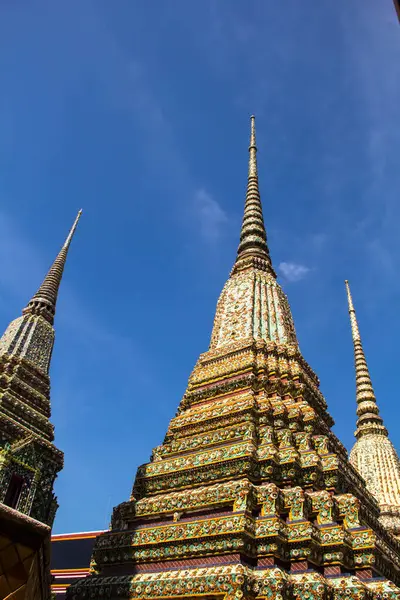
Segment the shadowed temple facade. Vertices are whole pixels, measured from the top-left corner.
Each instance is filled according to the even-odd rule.
[[[65,242],[39,289],[18,318],[11,322],[0,340],[0,597],[12,600],[33,599],[48,600],[50,592],[50,532],[58,505],[53,490],[54,481],[63,464],[63,453],[54,446],[54,428],[50,421],[50,387],[49,370],[55,334],[53,326],[58,293],[70,244],[79,219],[80,212]]]
[[[89,576],[74,583],[67,591],[68,600],[109,599],[217,599],[232,600],[264,598],[277,599],[400,599],[400,544],[380,520],[380,506],[355,467],[360,465],[354,457],[350,463],[345,448],[331,430],[333,423],[317,377],[300,352],[288,300],[277,281],[268,247],[259,190],[256,151],[255,121],[252,116],[247,191],[238,252],[234,266],[218,300],[209,350],[199,356],[175,416],[171,421],[163,443],[154,449],[150,462],[138,468],[130,500],[114,508],[110,530],[95,540]]]

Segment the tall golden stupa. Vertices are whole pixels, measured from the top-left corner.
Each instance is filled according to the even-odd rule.
[[[377,500],[381,511],[380,522],[396,536],[400,537],[400,462],[396,451],[388,436],[388,432],[380,415],[362,344],[352,298],[348,281],[346,283],[355,359],[357,412],[357,428],[355,433],[356,441],[350,453],[350,461],[366,481],[367,487]]]
[[[218,301],[209,350],[199,356],[175,417],[171,421],[163,443],[153,450],[150,462],[139,467],[130,499],[114,509],[110,530],[96,538],[90,575],[70,585],[66,595],[71,600],[164,599],[221,600],[262,599],[279,600],[400,599],[400,543],[381,523],[378,503],[349,459],[346,450],[332,431],[333,423],[317,377],[300,352],[288,301],[276,278],[267,243],[258,180],[255,120],[252,116],[247,191],[238,252],[234,265]],[[120,458],[129,465],[129,455]]]

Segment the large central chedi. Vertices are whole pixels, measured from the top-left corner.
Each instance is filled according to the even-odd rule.
[[[235,600],[261,598],[279,599],[400,598],[400,544],[379,522],[379,506],[350,462],[346,450],[331,430],[333,422],[319,388],[318,378],[301,355],[287,298],[278,284],[269,253],[259,192],[256,153],[255,124],[252,116],[248,182],[243,222],[236,262],[219,298],[209,350],[199,357],[175,417],[171,421],[163,444],[153,450],[151,462],[139,467],[130,500],[115,507],[110,531],[97,538],[92,561],[92,574],[69,588],[68,599],[191,598]]]

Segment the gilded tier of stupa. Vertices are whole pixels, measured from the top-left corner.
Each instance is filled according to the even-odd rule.
[[[367,599],[400,598],[400,544],[381,523],[379,505],[355,467],[349,462],[346,450],[331,430],[333,423],[317,377],[300,352],[289,304],[276,278],[269,253],[260,197],[256,155],[255,117],[251,118],[247,193],[239,246],[235,263],[218,301],[209,350],[199,356],[175,417],[171,421],[163,443],[154,449],[150,462],[139,467],[130,499],[114,509],[110,530],[96,539],[90,575],[69,587],[67,596],[70,600],[175,599],[232,600],[264,598],[273,599]]]
[[[354,350],[356,377],[357,425],[355,436],[357,440],[350,453],[350,461],[363,477],[369,490],[377,500],[381,511],[380,520],[382,524],[396,536],[400,537],[400,462],[396,451],[388,436],[388,432],[380,415],[363,348],[349,285],[346,280],[346,285]]]

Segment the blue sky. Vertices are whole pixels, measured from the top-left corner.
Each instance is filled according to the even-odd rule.
[[[52,420],[56,428],[56,443],[65,453],[65,467],[55,486],[60,505],[55,524],[55,533],[106,528],[114,505],[128,498],[138,464],[148,461],[152,447],[161,443],[199,353],[207,350],[216,301],[235,258],[246,184],[249,114],[257,114],[260,184],[272,258],[290,302],[303,355],[318,374],[339,437],[350,449],[355,425],[355,396],[352,348],[343,279],[350,280],[364,344],[381,410],[396,447],[400,441],[397,389],[400,285],[399,191],[400,30],[391,0],[366,0],[362,2],[316,0],[201,2],[72,1],[2,2],[0,8],[0,317],[3,329],[17,316],[37,287],[81,206],[84,211],[70,253],[59,299],[52,370]]]

